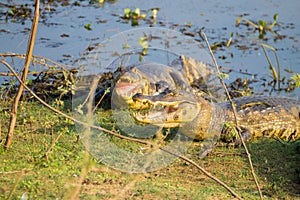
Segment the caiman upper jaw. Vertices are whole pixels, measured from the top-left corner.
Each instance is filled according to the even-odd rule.
[[[132,96],[132,100],[136,102],[140,102],[151,105],[156,106],[156,105],[167,106],[178,106],[178,105],[181,101],[182,100],[178,98],[180,97],[175,97],[174,99],[174,94],[171,90],[167,89],[165,91],[156,95],[148,96],[149,95],[144,95],[141,93],[136,93],[136,94]]]
[[[117,94],[125,99],[129,99],[133,96],[131,95],[137,93],[140,88],[140,82],[131,83],[127,82],[119,82],[121,83],[117,83],[116,88],[116,92]]]
[[[154,106],[150,106],[152,107],[146,110],[140,110],[133,113],[133,117],[138,121],[143,123],[147,123],[157,125],[162,125],[167,128],[177,127],[181,124],[172,118],[174,118],[173,114],[177,111],[179,107],[178,105],[172,106],[173,105],[167,106],[158,105]]]

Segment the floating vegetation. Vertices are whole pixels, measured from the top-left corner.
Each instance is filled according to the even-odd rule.
[[[140,46],[143,48],[139,59],[142,60],[142,56],[143,56],[147,55],[148,51],[148,45],[149,47],[148,42],[148,37],[146,36],[144,36],[140,38],[139,41]]]
[[[97,4],[101,7],[102,7],[106,4],[104,3],[111,3],[112,4],[117,2],[117,0],[90,0],[89,3],[90,4]]]
[[[290,78],[293,80],[296,87],[300,87],[300,74],[299,73],[294,75]]]
[[[141,12],[140,8],[136,8],[134,11],[128,8],[125,8],[124,11],[124,15],[121,16],[121,18],[126,20],[127,22],[131,21],[131,25],[134,26],[140,25],[139,24],[140,20],[146,20],[151,23],[154,24],[156,23],[157,14],[159,10],[159,8],[153,8],[145,12],[141,13]],[[147,19],[148,16],[151,19]],[[149,12],[151,13],[149,16]]]
[[[278,81],[278,88],[280,88],[280,69],[279,60],[277,55],[276,50],[275,48],[269,45],[261,43],[260,46],[261,46],[266,57],[269,65],[269,69],[271,70],[273,77],[274,81]],[[270,58],[266,50],[265,51],[265,47],[273,51],[276,59],[277,69],[277,73],[274,67],[271,62]]]
[[[232,32],[231,31],[229,39],[226,41],[215,42],[211,45],[211,49],[214,50],[215,50],[220,47],[228,47],[232,45],[233,43],[233,39],[234,33]]]
[[[68,69],[58,63],[46,58],[39,56],[34,56],[32,63],[31,69],[28,73],[30,77],[26,81],[26,85],[30,88],[41,98],[49,102],[55,99],[62,100],[66,99],[70,99],[71,95],[74,94],[75,89],[75,76],[79,69]],[[4,82],[0,84],[0,95],[1,99],[8,99],[16,94],[17,90],[19,86],[19,82],[14,78],[13,79],[13,74],[9,73],[0,72],[1,76],[5,77]],[[10,60],[5,58],[12,58],[12,63],[16,62],[20,59],[24,59],[26,55],[20,54],[1,54],[1,59]],[[26,92],[23,95],[23,99],[27,98],[31,98],[31,95]],[[33,70],[36,68],[41,70]]]
[[[254,22],[246,18],[239,17],[236,21],[236,26],[239,26],[241,23],[241,21],[247,22],[246,23],[247,26],[251,26],[255,28],[255,29],[259,31],[259,38],[263,40],[267,32],[270,32],[274,34],[273,28],[276,24],[277,25],[278,14],[274,14],[273,19],[274,21],[270,23],[267,23],[269,22],[263,20],[259,20],[256,22]]]
[[[93,30],[92,29],[91,26],[92,28],[92,24],[89,23],[89,24],[84,25],[84,28],[89,31]]]
[[[2,14],[0,18],[5,17],[5,20],[9,20],[9,19],[13,21],[22,21],[22,22],[26,20],[32,16],[32,9],[28,7],[30,5],[26,4],[16,5],[11,5],[3,3],[0,3],[0,7],[4,7],[8,9],[7,10],[5,13],[1,13],[0,11],[0,14]]]

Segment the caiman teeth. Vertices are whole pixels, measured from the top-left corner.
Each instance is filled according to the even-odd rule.
[[[162,114],[165,113],[169,113],[167,114],[174,112],[178,110],[179,106],[178,104],[177,104],[173,106],[166,105],[160,104],[154,104],[156,105],[152,105],[150,108],[146,109],[138,110],[137,112],[133,113],[134,117],[139,120],[147,120],[151,115],[151,118],[158,117]],[[156,112],[153,112],[154,111]],[[155,113],[157,114],[154,114]]]
[[[138,120],[139,121],[143,121],[148,120],[148,116],[149,118],[148,114],[150,113],[144,113],[138,112],[133,114],[134,118]]]

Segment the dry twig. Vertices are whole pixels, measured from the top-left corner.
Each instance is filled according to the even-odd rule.
[[[222,78],[222,76],[220,76],[221,72],[220,73],[219,67],[216,60],[214,55],[212,51],[209,43],[205,33],[203,32],[201,32],[202,35],[205,40],[206,43],[211,55],[217,71],[219,79],[221,83],[225,90],[225,91],[230,103],[233,110],[235,123],[236,127],[240,128],[237,120],[237,114],[236,107],[230,96],[229,92]],[[251,156],[241,134],[241,131],[239,130],[237,131],[240,138],[243,146],[246,152],[250,166],[252,175],[253,177],[261,199],[263,199],[262,193],[257,179],[256,176],[252,162]]]
[[[50,68],[54,66],[60,67],[61,68],[66,71],[69,71],[66,66],[50,59],[42,56],[32,55],[32,59],[31,61],[32,63],[36,63],[47,67]],[[0,57],[14,57],[19,58],[26,59],[26,54],[7,53],[6,53],[0,53]]]
[[[49,161],[48,156],[50,152],[51,152],[54,147],[56,143],[59,139],[63,133],[62,131],[55,139],[52,143],[50,148],[49,148],[45,154],[46,160]]]
[[[30,63],[31,61],[34,44],[35,39],[37,30],[39,15],[39,0],[35,0],[35,9],[34,20],[33,20],[31,32],[27,50],[26,55],[26,60],[24,66],[22,77],[22,81],[24,82],[26,81]],[[15,97],[12,107],[10,122],[9,128],[6,139],[5,144],[5,149],[8,149],[11,145],[14,132],[14,130],[17,118],[17,112],[19,101],[23,92],[24,87],[21,83],[20,85],[17,94]]]

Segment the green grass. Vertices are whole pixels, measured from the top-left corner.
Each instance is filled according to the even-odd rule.
[[[75,126],[35,102],[21,102],[18,119],[12,147],[6,152],[3,147],[9,119],[10,102],[1,101],[0,106],[1,133],[0,160],[0,199],[7,199],[11,193],[11,199],[20,199],[23,194],[27,192],[29,199],[67,199],[79,189],[79,199],[112,199],[116,198],[127,199],[234,199],[226,190],[203,174],[190,164],[178,159],[170,165],[158,171],[142,174],[129,174],[112,169],[98,162],[88,154],[80,140],[78,142]],[[248,145],[263,194],[266,199],[295,199],[300,198],[299,172],[300,168],[300,142],[286,144],[270,139],[261,139],[248,143]],[[220,145],[207,157],[201,160],[196,157],[200,147],[200,143],[193,143],[185,155],[190,158],[223,181],[245,199],[257,199],[258,195],[243,148],[234,148]],[[99,122],[111,125],[111,129],[116,129],[110,117],[110,112],[102,110]],[[128,145],[137,145],[130,142],[117,139],[111,139],[121,147],[128,148]],[[45,156],[55,140],[61,134],[50,153]]]

